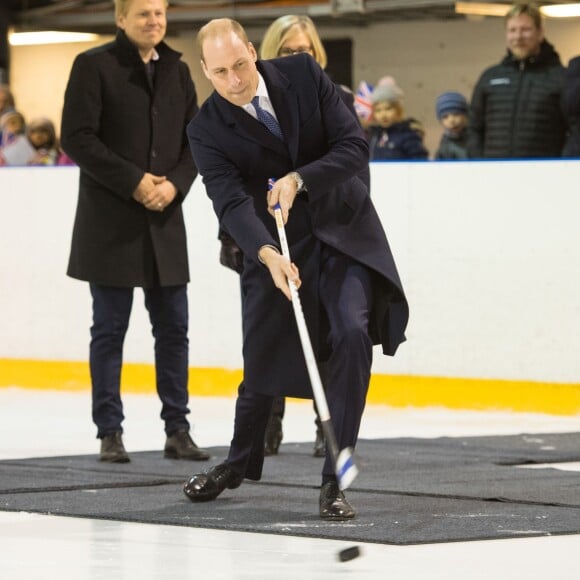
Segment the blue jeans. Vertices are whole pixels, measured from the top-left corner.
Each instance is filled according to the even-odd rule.
[[[134,289],[89,284],[93,302],[93,324],[91,328],[90,359],[90,368],[92,384],[92,416],[98,430],[97,438],[121,431],[124,417],[120,391],[120,381],[123,353],[123,346],[132,307]],[[186,285],[181,286],[144,288],[145,304],[151,322],[155,345],[156,389],[162,403],[161,417],[164,421],[166,434],[171,434],[180,429],[190,430],[186,416],[188,412],[188,303]]]

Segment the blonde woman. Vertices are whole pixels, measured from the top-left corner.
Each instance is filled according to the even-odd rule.
[[[327,64],[327,55],[313,21],[307,15],[286,15],[280,17],[271,24],[264,35],[260,49],[260,59],[268,59],[288,56],[305,52],[311,55],[324,70]]]

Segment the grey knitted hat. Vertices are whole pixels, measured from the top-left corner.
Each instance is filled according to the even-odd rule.
[[[404,95],[404,93],[396,83],[392,77],[385,77],[379,81],[379,82],[373,91],[370,97],[371,104],[382,102],[397,103],[401,101]]]

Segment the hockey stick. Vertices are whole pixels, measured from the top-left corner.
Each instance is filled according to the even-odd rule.
[[[298,292],[295,283],[288,281],[292,299],[292,304],[301,343],[317,409],[328,448],[334,463],[338,486],[342,490],[347,489],[351,484],[358,474],[358,470],[354,462],[351,447],[339,451],[334,430],[332,424],[325,393],[320,377]],[[283,256],[291,261],[280,205],[278,203],[274,209],[275,218]]]

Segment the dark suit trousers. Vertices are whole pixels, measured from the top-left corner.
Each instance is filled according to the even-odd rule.
[[[124,341],[129,322],[133,299],[133,288],[112,287],[90,284],[90,288],[93,299],[93,324],[91,328],[90,361],[93,420],[98,429],[97,437],[101,437],[122,430],[121,426],[124,419],[120,390],[120,382]],[[188,306],[186,285],[181,286],[144,288],[145,304],[151,322],[155,345],[156,386],[162,405],[161,417],[164,421],[166,434],[170,434],[180,429],[190,429],[186,416],[188,412]]]
[[[372,274],[367,268],[349,257],[330,247],[323,245],[321,255],[320,299],[329,322],[331,354],[326,366],[326,381],[325,388],[329,409],[339,448],[355,447],[369,384],[372,359],[372,341],[369,335],[369,314],[372,307]],[[241,384],[239,389],[235,415],[234,434],[226,462],[238,473],[250,479],[260,480],[264,457],[264,436],[274,397],[252,392],[251,387]],[[322,482],[335,479],[333,459],[327,453],[322,472]]]

